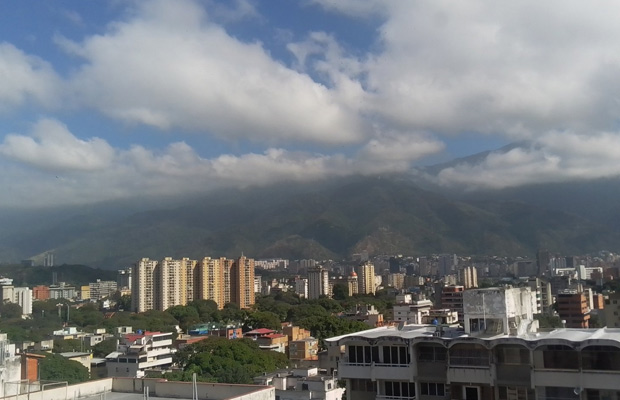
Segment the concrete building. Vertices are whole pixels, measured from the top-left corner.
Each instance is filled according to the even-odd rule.
[[[111,353],[106,356],[106,363],[109,377],[135,377],[139,378],[144,377],[146,372],[150,370],[164,371],[172,365],[172,333],[152,332],[148,332],[141,333],[136,333],[126,334],[122,336],[116,352]]]
[[[458,264],[458,259],[456,254],[443,254],[438,256],[438,263],[437,267],[439,276],[444,276],[452,274],[455,270]]]
[[[102,281],[98,278],[95,282],[89,283],[89,289],[90,299],[96,300],[100,300],[109,297],[115,293],[118,289],[118,285],[116,281]]]
[[[604,316],[604,321],[606,326],[612,328],[620,328],[620,293],[610,293],[605,301],[605,305],[603,314]]]
[[[212,400],[275,400],[275,388],[270,386],[252,385],[225,384],[201,382],[197,383],[169,381],[162,379],[128,378],[110,377],[67,386],[66,382],[27,382],[27,380],[11,382],[9,386],[17,389],[16,393],[11,393],[10,400],[65,400],[69,399],[80,400],[104,399],[109,400],[141,400],[149,398],[161,400],[207,399]]]
[[[397,322],[405,322],[409,324],[423,324],[423,318],[429,315],[430,311],[433,307],[433,303],[429,300],[423,299],[421,300],[412,300],[408,303],[401,303],[393,305],[394,321]]]
[[[308,297],[309,290],[308,286],[308,279],[306,278],[296,277],[295,280],[295,293],[299,295],[301,297],[307,299]]]
[[[275,387],[275,395],[277,400],[341,400],[344,393],[345,389],[338,386],[337,379],[331,375],[320,375],[316,367],[311,367],[307,368],[295,368],[291,370],[283,370],[273,373],[260,376],[254,378],[254,383],[262,385]]]
[[[347,281],[348,295],[352,296],[358,293],[359,287],[358,279],[357,274],[355,271],[351,271],[350,275],[347,277]]]
[[[528,279],[528,284],[532,292],[534,292],[536,297],[536,307],[535,314],[552,314],[553,297],[551,289],[551,284],[547,280],[540,278],[536,277],[532,277]]]
[[[137,312],[143,312],[156,309],[155,296],[156,290],[156,270],[158,266],[158,261],[147,258],[142,258],[134,267],[132,275],[132,309]]]
[[[27,287],[18,287],[14,289],[14,303],[18,304],[22,309],[22,315],[27,316],[32,314],[32,305],[33,297],[32,290]]]
[[[132,268],[127,268],[129,269],[122,269],[117,271],[117,286],[119,290],[124,289],[131,289],[132,285]]]
[[[459,316],[459,322],[462,323],[464,322],[463,309],[463,297],[464,287],[457,285],[453,285],[449,286],[445,286],[441,288],[441,308],[450,309],[457,312]]]
[[[375,270],[374,266],[371,262],[367,262],[358,266],[357,265],[358,289],[358,293],[363,294],[375,294],[376,289],[375,276]]]
[[[590,316],[589,300],[585,293],[581,291],[569,290],[565,290],[557,294],[557,311],[560,318],[566,323],[566,327],[571,328],[588,328]]]
[[[43,285],[39,285],[34,287],[33,288],[33,298],[37,300],[48,300],[50,297],[50,290],[48,286]]]
[[[463,268],[459,270],[459,282],[465,289],[478,288],[478,273],[476,267],[472,266],[468,266]]]
[[[533,306],[529,288],[491,288],[464,292],[466,331],[447,327],[423,325],[405,325],[382,327],[326,339],[327,355],[335,362],[339,378],[346,380],[347,395],[356,400],[393,399],[421,400],[452,399],[479,400],[540,399],[582,400],[597,399],[620,399],[620,329],[558,329],[548,332],[537,332],[537,322],[531,319]]]
[[[491,288],[470,290],[463,292],[464,326],[466,334],[483,334],[487,335],[510,334],[514,335],[531,330],[531,324],[537,324],[533,317],[535,307],[535,294],[528,288]]]
[[[55,299],[72,299],[76,298],[77,294],[75,287],[66,285],[64,282],[60,282],[56,285],[51,285],[49,288],[50,298]]]
[[[317,299],[321,296],[329,296],[329,274],[327,270],[321,266],[308,269],[308,299]]]
[[[404,288],[405,274],[401,273],[391,273],[387,275],[387,286],[400,290]]]
[[[243,256],[236,260],[223,258],[213,259],[207,256],[200,262],[188,258],[176,259],[167,256],[161,262],[144,258],[135,264],[132,275],[132,310],[139,312],[155,309],[163,311],[170,307],[178,305],[185,305],[196,299],[214,300],[220,309],[226,304],[232,302],[238,304],[240,308],[249,308],[255,302],[254,279],[254,260]]]

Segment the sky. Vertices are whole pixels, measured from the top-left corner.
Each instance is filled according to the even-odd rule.
[[[10,0],[0,2],[0,185],[0,207],[30,207],[79,204],[136,197],[198,194],[228,187],[243,187],[285,182],[312,182],[332,177],[410,172],[421,174],[417,168],[517,142],[524,144],[509,151],[493,152],[475,165],[463,163],[447,167],[431,178],[443,186],[492,189],[530,184],[620,176],[620,23],[620,2],[600,0],[594,4],[570,0],[500,2],[489,0],[454,1],[305,0],[101,1],[87,0]]]

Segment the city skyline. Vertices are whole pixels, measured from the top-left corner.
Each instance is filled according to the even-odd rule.
[[[0,145],[0,180],[6,189],[0,197],[0,207],[82,204],[144,196],[188,195],[224,187],[240,187],[290,181],[310,182],[338,176],[387,174],[492,149],[516,142],[522,146],[482,157],[473,165],[465,164],[443,168],[433,179],[444,186],[463,185],[469,188],[497,188],[618,176],[620,140],[616,89],[620,62],[615,48],[620,30],[614,18],[620,5],[608,2],[596,8],[576,1],[544,3],[524,2],[505,7],[489,0],[456,6],[450,2],[329,1],[166,1],[86,3],[77,1],[57,3],[30,0],[0,7]]]

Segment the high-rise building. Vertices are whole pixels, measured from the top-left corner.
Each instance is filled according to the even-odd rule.
[[[362,264],[357,267],[358,285],[358,293],[365,294],[375,294],[376,287],[375,286],[375,271],[374,266],[371,262],[367,262]]]
[[[117,271],[117,285],[118,289],[122,289],[126,288],[131,289],[132,285],[132,270],[133,269],[129,268],[128,269],[124,269],[120,270]]]
[[[462,268],[459,272],[459,282],[465,289],[476,288],[478,287],[478,276],[476,267],[472,266]]]
[[[321,266],[316,267],[308,269],[308,299],[318,299],[321,295],[329,296],[329,275],[328,271]]]
[[[215,259],[206,256],[201,262],[187,258],[177,259],[168,256],[159,262],[147,259],[143,259],[135,265],[133,274],[132,303],[134,310],[140,312],[152,309],[165,310],[170,307],[178,305],[185,305],[196,299],[214,300],[221,309],[226,303],[233,302],[238,304],[240,308],[247,308],[254,304],[254,260],[243,256],[236,260],[223,258]]]
[[[254,282],[254,259],[253,259],[242,256],[235,261],[233,265],[231,281],[232,285],[231,302],[236,303],[242,310],[250,307],[255,303]]]
[[[537,253],[537,261],[538,275],[541,275],[549,273],[549,266],[551,259],[550,252],[545,249],[539,249]]]
[[[102,281],[99,279],[96,280],[98,281],[89,283],[89,299],[100,300],[113,294],[118,290],[118,286],[116,281]]]
[[[438,259],[438,276],[444,276],[452,274],[454,270],[458,263],[458,259],[456,254],[441,254]]]
[[[308,299],[308,289],[309,291],[308,284],[308,279],[306,278],[296,277],[295,280],[295,293],[299,295],[300,297]]]
[[[132,309],[137,312],[144,312],[150,310],[156,309],[155,299],[156,287],[156,273],[159,263],[158,261],[147,258],[142,258],[134,267],[132,275]]]
[[[443,286],[441,293],[441,307],[447,309],[458,312],[458,318],[460,323],[464,323],[463,306],[463,298],[464,286],[452,285],[450,286]]]
[[[198,266],[198,278],[196,284],[196,292],[197,298],[207,300],[212,300],[217,303],[219,309],[221,309],[226,304],[225,297],[225,291],[230,294],[230,290],[225,287],[224,280],[224,274],[226,261],[230,261],[223,258],[218,258],[214,259],[210,257],[205,257]],[[228,301],[230,301],[230,295],[228,297]]]
[[[347,277],[348,295],[351,296],[358,293],[359,287],[357,273],[353,270],[350,275]]]
[[[22,307],[22,315],[32,315],[32,303],[33,297],[31,289],[27,287],[15,287],[14,290],[14,302]]]
[[[589,328],[590,310],[588,304],[588,298],[584,292],[579,292],[572,290],[565,290],[557,294],[557,305],[559,317],[564,321],[566,321],[566,328]]]

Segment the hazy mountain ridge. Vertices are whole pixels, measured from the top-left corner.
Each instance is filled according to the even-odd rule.
[[[160,258],[166,256],[200,258],[204,256],[237,256],[243,253],[252,257],[319,258],[346,258],[352,253],[366,250],[373,254],[385,253],[422,254],[449,252],[469,254],[532,255],[539,246],[572,254],[590,252],[605,248],[613,251],[620,238],[620,234],[614,229],[559,210],[551,210],[522,202],[474,198],[459,200],[418,188],[408,176],[345,179],[322,185],[314,192],[307,184],[297,192],[292,184],[285,191],[272,188],[242,190],[229,193],[230,197],[212,196],[193,201],[180,207],[146,211],[116,218],[101,219],[95,215],[70,218],[47,229],[14,238],[15,247],[12,253],[5,249],[2,255],[17,254],[21,260],[43,251],[54,249],[58,263],[79,263],[110,269],[127,267],[141,257]],[[24,253],[25,249],[33,249],[40,246],[33,254]]]

